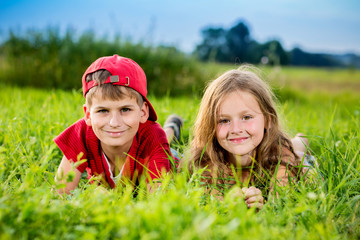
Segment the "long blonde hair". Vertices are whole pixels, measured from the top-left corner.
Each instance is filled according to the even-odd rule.
[[[263,170],[274,170],[281,158],[281,164],[293,166],[299,165],[299,159],[295,153],[290,139],[281,129],[274,101],[275,97],[270,88],[254,71],[259,71],[254,67],[246,65],[235,70],[231,70],[226,72],[209,84],[206,89],[200,105],[199,111],[194,125],[193,138],[190,148],[190,161],[189,168],[193,171],[192,167],[208,167],[219,172],[226,172],[229,168],[229,153],[219,145],[216,136],[216,128],[218,120],[219,108],[223,98],[233,92],[240,90],[250,93],[254,96],[260,107],[265,119],[265,126],[272,126],[266,127],[263,139],[256,149],[255,166],[259,173]],[[292,156],[284,156],[284,149],[285,147]],[[296,174],[296,169],[291,169]]]

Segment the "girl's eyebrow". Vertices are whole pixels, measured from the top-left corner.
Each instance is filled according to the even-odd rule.
[[[251,112],[248,110],[242,110],[244,111],[237,112],[233,111],[224,113],[221,113],[220,111],[219,116],[227,116],[235,114],[241,114],[241,115],[245,114],[249,114]]]
[[[248,110],[244,111],[243,111],[237,114],[240,114],[241,116],[245,115],[249,115],[256,116],[254,115],[264,114],[261,111],[259,112],[252,110],[251,111]],[[217,117],[218,118],[226,118],[231,117],[231,113],[219,113]]]

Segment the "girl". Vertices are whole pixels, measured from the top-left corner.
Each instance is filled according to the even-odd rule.
[[[268,184],[267,178],[270,182],[270,191],[272,191],[275,184],[286,185],[290,178],[299,178],[300,168],[297,168],[301,163],[293,147],[291,140],[281,129],[273,100],[274,96],[268,85],[263,81],[251,70],[257,70],[248,66],[243,66],[236,70],[231,70],[225,73],[209,84],[202,99],[199,111],[194,127],[194,137],[191,143],[189,168],[191,173],[196,168],[207,168],[203,175],[207,183],[218,185],[216,190],[209,192],[215,195],[219,194],[224,186],[235,185],[238,180],[246,186],[255,185],[248,188],[238,189],[238,194],[242,194],[249,207],[254,206],[261,209],[263,205],[263,197],[259,188]],[[299,144],[299,151],[305,152],[306,148],[303,144]],[[302,140],[301,136],[296,136],[295,141]]]

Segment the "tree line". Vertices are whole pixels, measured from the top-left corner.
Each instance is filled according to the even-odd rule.
[[[202,42],[198,45],[194,51],[194,55],[201,61],[213,61],[225,63],[233,63],[235,62],[257,64],[282,65],[304,66],[327,67],[360,67],[360,57],[353,54],[341,55],[337,55],[318,53],[309,53],[304,51],[299,48],[295,48],[289,51],[286,51],[278,40],[272,40],[264,43],[260,43],[252,38],[249,28],[244,21],[240,21],[228,29],[220,27],[207,27],[202,30]]]
[[[210,27],[203,30],[203,42],[196,47],[193,55],[186,54],[173,46],[154,46],[141,42],[132,42],[119,36],[112,39],[105,37],[99,37],[91,30],[78,35],[73,29],[68,29],[63,35],[57,27],[50,27],[44,30],[36,30],[32,29],[25,32],[15,32],[10,30],[8,37],[0,45],[0,83],[12,85],[40,87],[41,88],[81,89],[81,76],[91,62],[99,57],[117,54],[131,58],[138,62],[147,74],[148,82],[148,91],[156,95],[168,95],[201,94],[205,82],[214,77],[217,73],[215,68],[206,66],[199,61],[214,61],[224,63],[243,63],[279,65],[342,67],[354,66],[360,69],[360,59],[357,55],[349,56],[342,56],[341,61],[331,55],[323,54],[314,54],[307,53],[297,48],[287,52],[277,40],[261,43],[251,38],[249,29],[243,21],[228,29]]]

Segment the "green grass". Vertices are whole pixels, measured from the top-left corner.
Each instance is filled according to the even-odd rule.
[[[286,87],[276,88],[276,94],[280,97],[279,110],[287,130],[291,134],[302,132],[308,135],[312,151],[320,164],[318,171],[323,177],[317,176],[317,180],[312,183],[301,183],[280,190],[279,199],[270,199],[259,213],[247,208],[241,199],[233,199],[227,195],[222,203],[217,200],[204,194],[195,175],[189,182],[184,174],[177,174],[166,179],[161,189],[150,195],[141,190],[137,197],[133,198],[131,188],[117,189],[104,194],[83,179],[79,188],[70,196],[61,200],[50,191],[54,184],[54,174],[62,156],[52,139],[83,115],[82,105],[83,99],[79,91],[67,92],[58,90],[48,91],[1,86],[0,95],[0,239],[192,239],[360,239],[360,158],[359,154],[360,136],[360,97],[356,91],[316,91],[310,92]],[[199,98],[181,97],[159,97],[149,96],[150,100],[157,111],[161,125],[169,114],[176,113],[184,117],[185,121],[182,150],[191,134],[191,128],[195,119],[199,102]],[[217,66],[222,69],[230,66]]]
[[[355,93],[360,91],[360,69],[341,69],[325,68],[303,67],[281,67],[257,66],[262,71],[263,78],[270,82],[272,86],[278,89],[288,88],[300,90],[315,93],[313,92],[334,93],[351,92]],[[222,64],[208,63],[202,65],[204,69],[204,72],[208,73],[209,79],[231,69],[237,68],[240,64]]]

